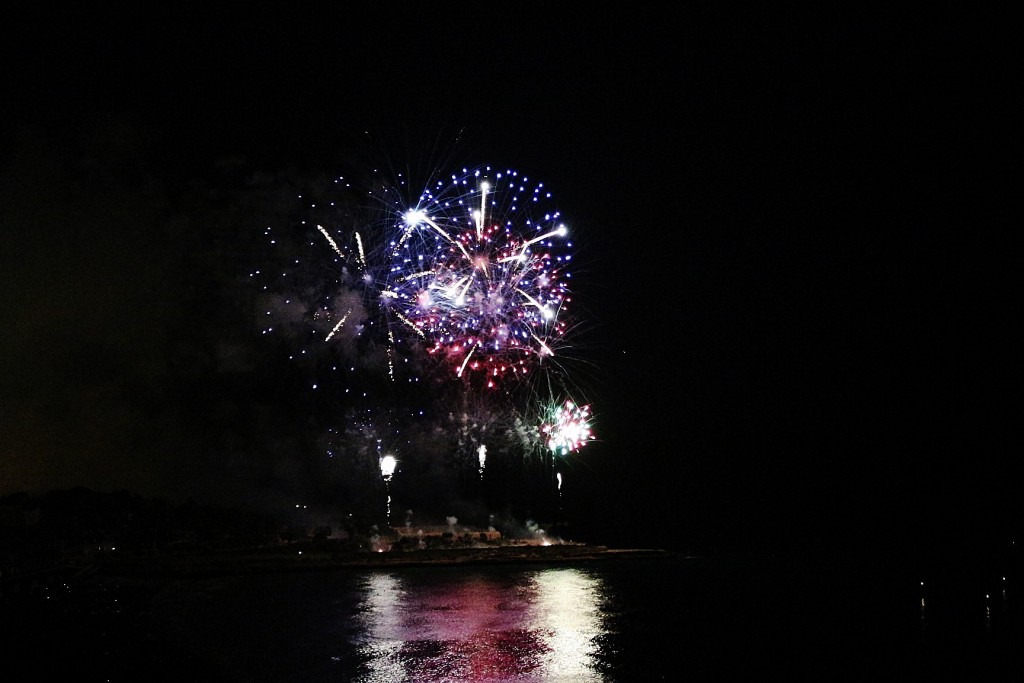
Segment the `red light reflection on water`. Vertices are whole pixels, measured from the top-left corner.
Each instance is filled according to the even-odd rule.
[[[369,676],[364,680],[374,683],[389,681],[446,681],[450,680],[493,681],[601,680],[595,667],[595,638],[605,632],[599,605],[605,594],[601,580],[577,568],[550,568],[524,575],[520,573],[516,580],[481,573],[453,575],[453,580],[421,583],[400,574],[388,572],[368,574],[361,614],[364,631],[363,654],[368,657]]]

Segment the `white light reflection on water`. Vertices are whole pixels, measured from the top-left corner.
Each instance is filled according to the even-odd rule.
[[[555,680],[575,681],[598,680],[593,665],[597,651],[595,639],[605,631],[598,598],[605,594],[601,581],[592,575],[573,568],[558,568],[538,572],[535,576],[536,598],[531,604],[531,615],[534,628],[548,635],[547,640],[550,648],[543,659],[546,671]]]
[[[382,662],[386,664],[388,653],[400,647],[402,643],[394,635],[400,633],[401,603],[401,589],[398,579],[391,574],[380,573],[369,575],[366,597],[362,607],[365,611],[364,619],[368,627],[372,628],[373,638],[366,646],[371,657],[371,663]],[[373,680],[389,680],[386,678],[379,678],[375,673]]]
[[[601,607],[605,589],[601,579],[579,568],[559,567],[511,575],[485,572],[453,573],[449,579],[423,581],[410,574],[379,572],[367,575],[359,615],[362,631],[359,647],[366,661],[365,683],[387,683],[401,681],[435,682],[456,680],[545,682],[550,681],[603,681],[597,669],[595,639],[605,631]]]

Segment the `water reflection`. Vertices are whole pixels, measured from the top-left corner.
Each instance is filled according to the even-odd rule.
[[[358,645],[369,673],[360,680],[375,683],[398,681],[599,681],[596,638],[604,634],[605,626],[601,603],[606,593],[602,578],[584,569],[562,567],[510,574],[480,572],[469,574],[459,573],[439,582],[435,573],[428,581],[410,573],[380,572],[367,575],[363,584],[359,615],[362,631]]]

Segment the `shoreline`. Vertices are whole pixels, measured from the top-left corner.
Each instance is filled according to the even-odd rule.
[[[165,554],[109,558],[82,569],[93,575],[110,578],[187,578],[259,573],[341,569],[366,569],[429,566],[454,566],[510,564],[554,564],[600,562],[619,559],[662,558],[677,557],[676,553],[661,549],[624,549],[576,544],[508,544],[483,546],[436,548],[396,551],[349,550],[337,551],[309,546],[290,548],[212,551],[177,555]]]

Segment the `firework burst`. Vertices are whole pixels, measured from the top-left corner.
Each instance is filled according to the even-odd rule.
[[[556,404],[549,409],[540,430],[547,447],[552,453],[562,456],[577,451],[594,439],[591,426],[591,410],[589,405],[579,406],[569,398]]]
[[[430,354],[444,359],[458,377],[473,375],[485,378],[489,387],[507,376],[525,376],[546,358],[554,355],[567,329],[565,318],[571,297],[569,286],[572,243],[567,240],[568,229],[551,205],[551,195],[541,183],[534,183],[514,171],[494,171],[488,166],[454,175],[424,191],[414,207],[395,206],[395,236],[389,243],[391,261],[383,301],[396,320],[424,340]]]

